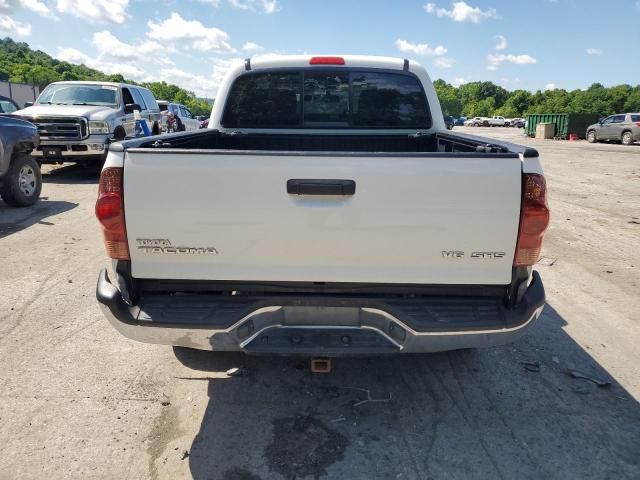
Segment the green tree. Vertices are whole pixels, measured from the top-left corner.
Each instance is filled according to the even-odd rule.
[[[640,86],[635,86],[637,87],[633,88],[625,102],[624,107],[623,105],[622,111],[629,112],[640,112]]]
[[[434,86],[442,107],[443,114],[457,117],[461,115],[463,106],[456,89],[451,85],[440,79],[439,79],[434,82]]]
[[[50,83],[61,79],[61,75],[53,69],[39,65],[34,66],[27,72],[26,77],[27,83],[34,85],[38,85],[42,89]]]
[[[509,96],[503,105],[501,115],[508,117],[522,117],[528,110],[532,101],[532,94],[525,90],[515,90],[509,94]]]

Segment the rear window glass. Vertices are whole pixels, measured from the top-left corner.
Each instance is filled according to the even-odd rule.
[[[353,90],[353,125],[361,127],[365,126],[390,127],[419,127],[429,125],[427,102],[421,87],[414,77],[403,75],[366,72],[368,73],[354,73],[352,78]]]
[[[234,83],[229,94],[222,122],[224,126],[237,127],[273,128],[299,126],[301,119],[300,104],[301,74],[295,73],[272,73],[250,74],[239,77]]]
[[[350,94],[348,73],[319,73],[311,72],[305,73],[303,85],[304,97],[303,109],[304,113],[304,122],[306,126],[324,126],[349,127],[349,98]]]
[[[416,77],[403,74],[381,72],[335,71],[314,71],[271,73],[249,73],[237,78],[230,90],[222,120],[223,127],[268,128],[430,128],[432,123],[424,91]]]
[[[640,122],[640,115],[631,115],[631,121],[634,122]]]

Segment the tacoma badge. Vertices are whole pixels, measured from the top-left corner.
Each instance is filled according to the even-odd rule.
[[[213,247],[200,247],[178,246],[173,246],[168,239],[136,239],[137,248],[145,253],[159,253],[175,255],[187,254],[202,255],[217,255],[218,251]]]

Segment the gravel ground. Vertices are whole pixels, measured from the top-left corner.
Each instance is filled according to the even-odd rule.
[[[132,342],[117,334],[102,317],[93,295],[98,270],[107,263],[93,212],[97,175],[76,166],[44,167],[43,199],[32,209],[9,209],[0,200],[0,479],[48,478],[153,479],[450,479],[461,478],[640,479],[640,208],[640,146],[590,145],[584,142],[537,141],[524,138],[521,130],[494,128],[454,129],[532,145],[539,149],[548,180],[553,218],[539,268],[547,291],[548,306],[530,334],[515,344],[490,349],[376,359],[339,359],[329,375],[310,374],[307,363],[297,359],[252,357],[186,351]],[[605,388],[566,373],[572,368],[612,384]],[[243,376],[227,376],[227,369],[241,367]],[[368,397],[385,401],[357,404]]]

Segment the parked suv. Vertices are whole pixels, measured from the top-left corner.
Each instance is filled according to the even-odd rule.
[[[595,124],[591,125],[587,128],[587,139],[591,144],[600,141],[620,141],[625,145],[630,145],[636,141],[640,141],[640,113],[628,113],[624,114],[618,114],[610,116]]]
[[[200,129],[200,123],[183,104],[169,102],[165,100],[159,100],[158,103],[160,110],[162,113],[162,130],[166,132],[166,115],[170,112],[175,116],[177,124],[178,131],[191,131]]]
[[[120,140],[133,135],[135,128],[134,111],[138,110],[153,134],[159,134],[161,117],[158,105],[152,93],[146,88],[128,84],[107,82],[74,81],[70,82],[55,82],[46,87],[34,104],[14,113],[21,118],[36,124],[42,143],[33,153],[41,163],[62,163],[66,161],[84,162],[89,161],[101,162],[106,156],[109,143],[113,140]]]

